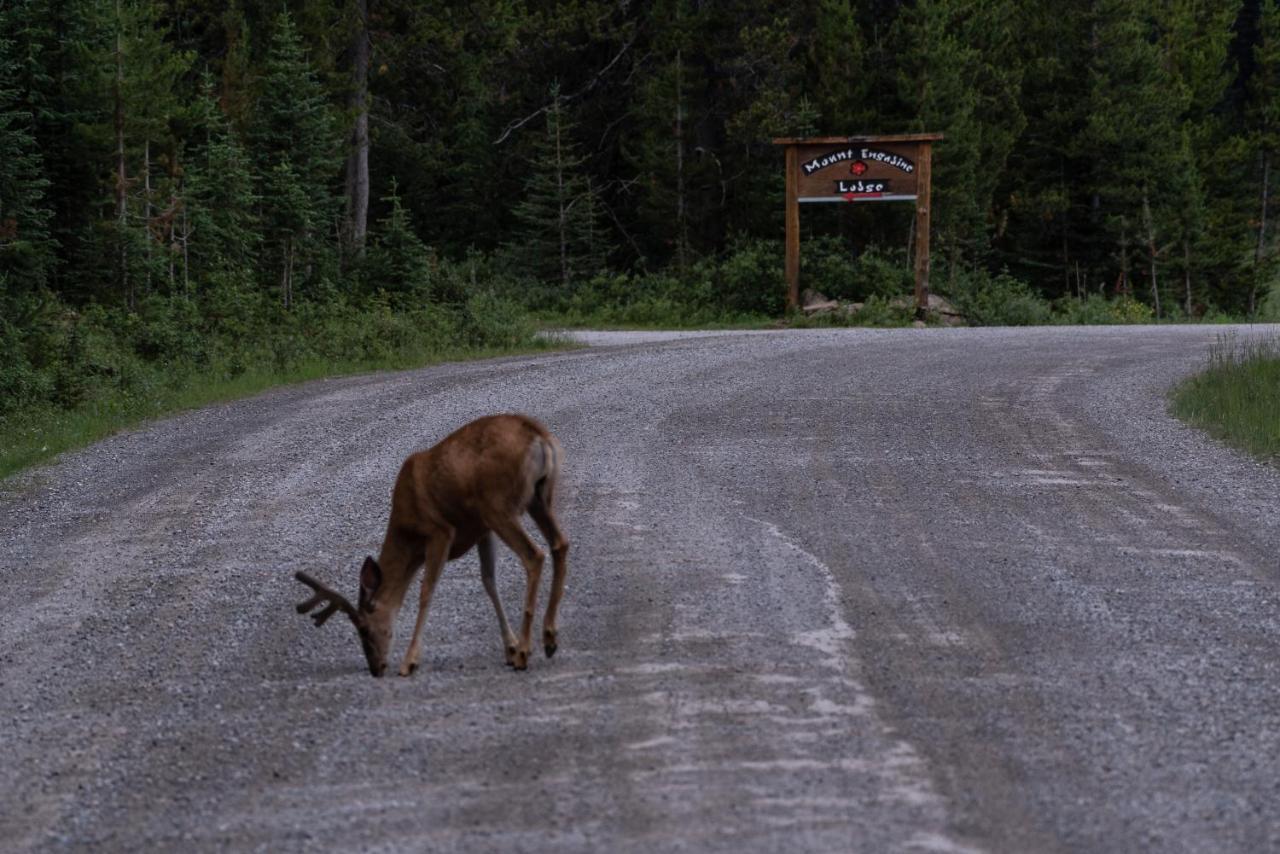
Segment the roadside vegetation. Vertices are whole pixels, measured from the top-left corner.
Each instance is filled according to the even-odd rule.
[[[412,368],[440,361],[493,356],[564,346],[553,338],[539,336],[533,323],[517,305],[483,292],[455,304],[404,306],[384,294],[356,303],[335,299],[285,311],[251,292],[222,292],[210,303],[145,300],[134,313],[93,306],[79,313],[48,306],[22,322],[41,331],[44,359],[33,362],[18,346],[20,340],[6,320],[0,326],[0,478],[149,418],[255,393],[275,385],[349,373]]]
[[[910,324],[912,217],[911,205],[809,205],[803,214],[802,286],[859,309],[811,317],[783,313],[782,157],[773,137],[940,131],[933,185],[932,286],[969,324],[1126,323],[1278,317],[1274,152],[1280,145],[1280,7],[1278,1],[1091,5],[1054,11],[1018,2],[890,4],[725,2],[471,4],[296,0],[270,5],[188,0],[14,0],[0,7],[0,460],[2,473],[141,418],[295,379],[548,346],[537,327],[734,327]]]
[[[1280,337],[1260,340],[1242,340],[1235,335],[1222,336],[1211,348],[1207,369],[1178,385],[1172,395],[1172,410],[1180,418],[1206,431],[1223,442],[1273,462],[1280,463]]]

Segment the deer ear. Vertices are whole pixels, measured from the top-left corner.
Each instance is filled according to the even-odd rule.
[[[382,582],[382,572],[378,562],[371,557],[366,557],[361,569],[360,581],[359,603],[361,610],[370,610],[372,606],[372,600]]]

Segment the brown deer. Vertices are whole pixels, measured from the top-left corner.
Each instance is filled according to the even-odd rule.
[[[520,518],[527,511],[549,544],[553,560],[553,581],[543,625],[544,652],[549,659],[557,650],[557,613],[564,589],[569,542],[558,525],[552,506],[563,451],[557,440],[540,422],[520,414],[487,416],[466,424],[427,450],[410,455],[401,467],[393,491],[390,517],[378,560],[367,556],[360,571],[358,604],[353,607],[345,597],[301,571],[295,577],[316,592],[296,610],[305,614],[322,604],[326,606],[311,616],[318,627],[340,609],[355,623],[371,674],[380,678],[386,671],[394,623],[415,572],[425,564],[417,616],[411,640],[398,673],[408,677],[418,666],[421,636],[432,594],[445,563],[477,547],[483,585],[496,611],[508,665],[523,671],[528,665],[535,604],[545,555],[525,533]],[[527,572],[527,585],[520,637],[516,637],[507,622],[494,581],[494,534],[516,554]]]

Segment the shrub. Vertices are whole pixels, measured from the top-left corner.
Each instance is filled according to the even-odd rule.
[[[1144,303],[1129,296],[1122,296],[1113,300],[1112,309],[1117,322],[1131,324],[1150,322],[1154,316],[1154,310]]]
[[[1051,308],[1049,302],[1033,292],[1029,285],[1005,272],[994,276],[979,268],[958,270],[948,295],[971,325],[999,325],[1012,326],[1045,324],[1051,321]]]
[[[197,363],[205,360],[206,354],[201,326],[201,318],[194,302],[181,298],[169,298],[151,295],[139,301],[137,312],[124,317],[124,326],[138,356],[151,361],[177,362],[181,361]]]
[[[915,315],[914,303],[901,300],[893,300],[874,294],[865,301],[862,309],[853,316],[858,326],[887,327],[897,327],[910,325]]]
[[[1097,293],[1091,293],[1083,300],[1073,297],[1064,297],[1052,304],[1056,321],[1068,325],[1103,325],[1119,323],[1119,319],[1114,309],[1112,301]]]
[[[28,358],[22,337],[12,325],[0,319],[0,416],[40,403],[48,399],[52,391],[52,382],[48,376],[36,370]]]
[[[1280,280],[1271,285],[1267,292],[1260,301],[1258,309],[1258,320],[1265,322],[1280,322]]]
[[[482,292],[472,296],[466,303],[464,316],[463,331],[467,343],[477,347],[490,348],[511,347],[530,344],[535,338],[536,331],[531,320],[522,307],[512,301],[491,293]]]
[[[778,240],[738,240],[724,259],[717,264],[713,261],[695,265],[694,274],[711,282],[719,305],[728,312],[780,315],[785,307],[785,292],[782,245]]]
[[[864,302],[872,297],[891,297],[911,292],[914,287],[914,275],[907,265],[903,256],[878,247],[870,247],[854,257],[840,238],[824,236],[806,242],[802,248],[801,279],[804,287],[815,290],[830,298],[848,301]]]

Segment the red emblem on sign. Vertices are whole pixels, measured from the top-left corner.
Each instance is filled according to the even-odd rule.
[[[869,167],[863,160],[857,160],[850,165],[850,172],[856,176],[860,176],[866,173]]]

